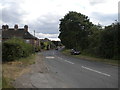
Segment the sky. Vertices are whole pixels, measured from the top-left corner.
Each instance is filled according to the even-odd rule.
[[[65,16],[69,11],[75,11],[79,13],[81,13],[89,17],[89,18],[92,23],[97,25],[98,23],[102,25],[102,26],[106,26],[111,24],[115,22],[115,20],[118,20],[118,4],[119,0],[0,0],[0,22],[1,26],[4,24],[8,24],[10,28],[11,27],[14,27],[15,24],[18,24],[19,27],[24,27],[24,25],[28,25],[30,34],[33,34],[35,29],[35,36],[39,38],[48,38],[51,40],[60,40],[58,39],[59,31],[59,25],[60,21],[59,20]]]

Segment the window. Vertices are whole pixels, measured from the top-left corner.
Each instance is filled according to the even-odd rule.
[[[30,43],[30,40],[26,40],[26,43]]]

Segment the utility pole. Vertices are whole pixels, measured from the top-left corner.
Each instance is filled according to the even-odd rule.
[[[34,38],[35,36],[35,29],[34,31]]]

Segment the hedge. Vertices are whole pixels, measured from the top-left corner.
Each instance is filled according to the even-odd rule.
[[[23,57],[27,57],[28,56],[34,52],[33,46],[24,42],[25,41],[19,38],[12,38],[2,43],[2,60],[5,61],[10,61],[18,59]]]

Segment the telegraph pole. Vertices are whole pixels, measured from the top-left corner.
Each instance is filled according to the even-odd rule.
[[[34,38],[35,36],[35,29],[34,31]]]

